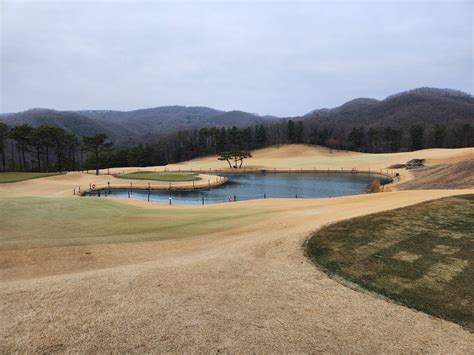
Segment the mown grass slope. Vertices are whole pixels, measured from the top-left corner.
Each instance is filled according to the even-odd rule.
[[[0,175],[0,183],[9,183],[16,182],[33,179],[58,175],[63,174],[61,173],[46,173],[26,172],[1,172]]]
[[[197,173],[192,173],[170,172],[160,172],[145,171],[141,172],[137,172],[125,174],[113,175],[118,178],[127,179],[149,180],[166,181],[176,182],[181,181],[193,181],[200,180]]]
[[[87,198],[60,198],[27,197],[23,198],[1,198],[0,203],[0,249],[17,249],[41,247],[131,242],[156,240],[187,237],[211,233],[234,228],[261,220],[266,217],[264,211],[250,208],[232,209],[221,208],[217,209],[199,208],[165,208],[147,209],[110,200]]]

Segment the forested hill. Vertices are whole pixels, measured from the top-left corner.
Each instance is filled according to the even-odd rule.
[[[349,128],[361,126],[367,129],[388,127],[397,128],[409,128],[414,125],[420,125],[431,126],[436,124],[445,126],[449,128],[467,123],[474,123],[474,99],[471,95],[455,90],[427,88],[420,88],[390,96],[383,100],[361,98],[350,101],[337,108],[317,110],[298,118],[316,126],[326,126],[332,128]]]
[[[128,111],[99,110],[91,111],[79,111],[79,113],[87,117],[106,124],[112,123],[121,125],[131,130],[138,136],[148,134],[154,134],[158,133],[162,134],[171,133],[176,131],[196,128],[200,128],[209,126],[212,119],[224,113],[224,111],[217,110],[210,108],[202,107],[166,106],[161,107]]]
[[[94,110],[84,111],[58,111],[46,109],[34,109],[18,113],[0,115],[0,120],[11,126],[22,124],[37,126],[45,124],[61,127],[67,132],[80,136],[88,136],[103,132],[118,146],[155,142],[179,132],[190,132],[197,129],[224,128],[234,127],[241,129],[263,125],[268,133],[268,140],[266,144],[276,144],[298,142],[369,151],[396,151],[406,149],[413,149],[408,137],[412,128],[423,129],[423,140],[420,144],[425,147],[438,146],[463,146],[472,140],[472,131],[464,129],[464,125],[474,125],[474,98],[469,94],[454,90],[430,88],[420,88],[392,95],[383,100],[364,98],[355,99],[333,109],[319,109],[302,116],[284,119],[271,116],[262,116],[241,111],[223,111],[205,107],[168,106],[131,111]],[[297,123],[298,138],[292,139],[286,124],[289,119]]]
[[[218,127],[230,127],[234,126],[241,128],[250,126],[278,119],[277,117],[267,116],[261,116],[254,114],[241,111],[223,111],[205,107],[168,106],[130,111],[79,111],[79,113],[90,118],[101,122],[114,123],[119,124],[133,131],[135,135],[154,134],[168,134],[183,130],[196,129],[215,126]]]
[[[453,148],[474,146],[474,99],[470,95],[454,91],[423,88],[391,96],[381,101],[373,99],[355,99],[337,108],[317,110],[300,117],[281,119],[256,115],[240,111],[225,112],[208,108],[174,106],[128,112],[98,111],[66,112],[36,109],[15,114],[1,115],[8,125],[0,123],[0,161],[3,170],[46,171],[65,168],[70,170],[94,167],[93,157],[87,149],[87,142],[96,140],[107,141],[105,136],[96,133],[105,133],[114,144],[112,149],[103,150],[100,155],[100,167],[165,165],[225,151],[247,151],[273,145],[299,143],[327,146],[333,149],[369,152],[395,152],[437,147]]]
[[[258,115],[241,111],[231,111],[227,112],[205,107],[166,106],[154,108],[129,111],[96,110],[80,111],[59,111],[48,109],[33,109],[17,113],[0,115],[0,120],[10,125],[29,124],[35,127],[44,124],[58,126],[75,135],[82,136],[104,133],[110,138],[118,142],[132,141],[140,141],[143,135],[157,135],[162,136],[184,130],[196,129],[214,126],[219,127],[230,127],[235,126],[240,128],[264,123],[278,119],[275,117]]]
[[[59,111],[48,109],[32,109],[17,113],[0,115],[0,120],[12,126],[27,124],[36,127],[43,125],[47,125],[59,127],[70,133],[80,137],[94,135],[100,133],[104,133],[113,140],[123,140],[134,135],[134,132],[119,124],[112,122],[104,122],[90,118],[73,111]]]

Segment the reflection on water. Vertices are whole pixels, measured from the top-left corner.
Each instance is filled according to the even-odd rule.
[[[168,204],[171,196],[172,204],[192,204],[196,205],[265,198],[316,198],[352,195],[366,193],[370,183],[374,177],[362,174],[291,173],[278,173],[260,174],[251,173],[247,174],[224,174],[230,178],[230,182],[222,186],[206,190],[182,191],[150,191],[150,201]],[[148,190],[133,190],[130,198],[148,200]],[[128,197],[129,193],[127,189],[112,190],[110,197]]]

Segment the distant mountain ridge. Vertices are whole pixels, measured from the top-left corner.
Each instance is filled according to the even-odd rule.
[[[130,111],[79,111],[79,113],[87,117],[107,124],[112,123],[118,124],[131,130],[137,135],[153,133],[168,133],[180,130],[198,128],[205,126],[213,118],[225,112],[205,107],[164,106],[155,108],[145,109]]]
[[[112,139],[122,141],[128,140],[152,134],[165,135],[181,130],[197,129],[211,126],[222,127],[230,127],[235,126],[240,128],[267,122],[279,118],[271,116],[261,116],[241,111],[223,111],[206,107],[165,106],[155,108],[126,111],[102,110],[60,111],[37,108],[17,113],[0,114],[0,120],[12,125],[27,124],[34,126],[45,124],[62,127],[69,132],[82,136],[100,133],[104,133]]]
[[[407,128],[413,125],[430,125],[439,124],[449,126],[458,125],[466,123],[474,124],[474,98],[470,94],[455,90],[430,88],[419,88],[389,96],[383,100],[364,98],[354,99],[338,107],[331,109],[316,110],[295,119],[316,125],[323,125],[329,127],[354,127],[361,126],[378,128],[382,127]]]
[[[385,100],[389,100],[393,98],[405,95],[415,94],[431,96],[437,96],[456,97],[473,98],[470,94],[459,90],[434,88],[430,87],[422,87],[398,93],[387,97]]]
[[[12,125],[29,124],[33,126],[46,125],[50,125],[60,127],[64,129],[68,132],[73,133],[79,136],[86,136],[104,132],[109,136],[114,139],[122,137],[129,137],[133,135],[133,132],[120,125],[113,123],[106,124],[97,120],[92,119],[73,111],[58,111],[50,109],[44,109],[37,108],[13,114],[8,114],[0,115],[0,120]]]
[[[160,107],[127,111],[101,110],[59,111],[49,109],[34,109],[16,113],[0,114],[0,120],[12,125],[27,123],[36,126],[43,124],[59,126],[72,133],[81,136],[103,133],[107,134],[110,138],[119,142],[139,140],[144,136],[157,135],[165,135],[179,131],[209,127],[236,127],[241,128],[280,121],[285,119],[271,116],[264,116],[236,110],[232,111],[223,111],[207,107],[193,106],[164,106]],[[427,125],[441,124],[450,126],[474,122],[474,99],[472,95],[457,90],[422,87],[389,96],[383,100],[368,98],[359,98],[351,100],[338,107],[318,109],[300,117],[290,117],[286,119],[303,120],[309,125],[345,128],[362,126],[378,128],[383,127],[406,128],[416,124]]]
[[[164,106],[154,108],[129,111],[79,111],[77,112],[89,118],[103,122],[112,122],[126,127],[133,125],[130,129],[139,135],[144,134],[148,134],[154,132],[169,133],[181,130],[200,128],[213,126],[224,127],[230,127],[235,126],[240,128],[262,123],[267,120],[278,119],[277,117],[267,116],[260,116],[256,114],[240,111],[224,111],[206,107],[192,106],[188,107],[184,106]]]

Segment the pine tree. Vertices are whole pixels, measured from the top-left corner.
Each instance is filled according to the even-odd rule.
[[[291,120],[288,121],[287,130],[287,136],[289,143],[295,143],[296,134],[295,131],[295,125],[293,121]]]

